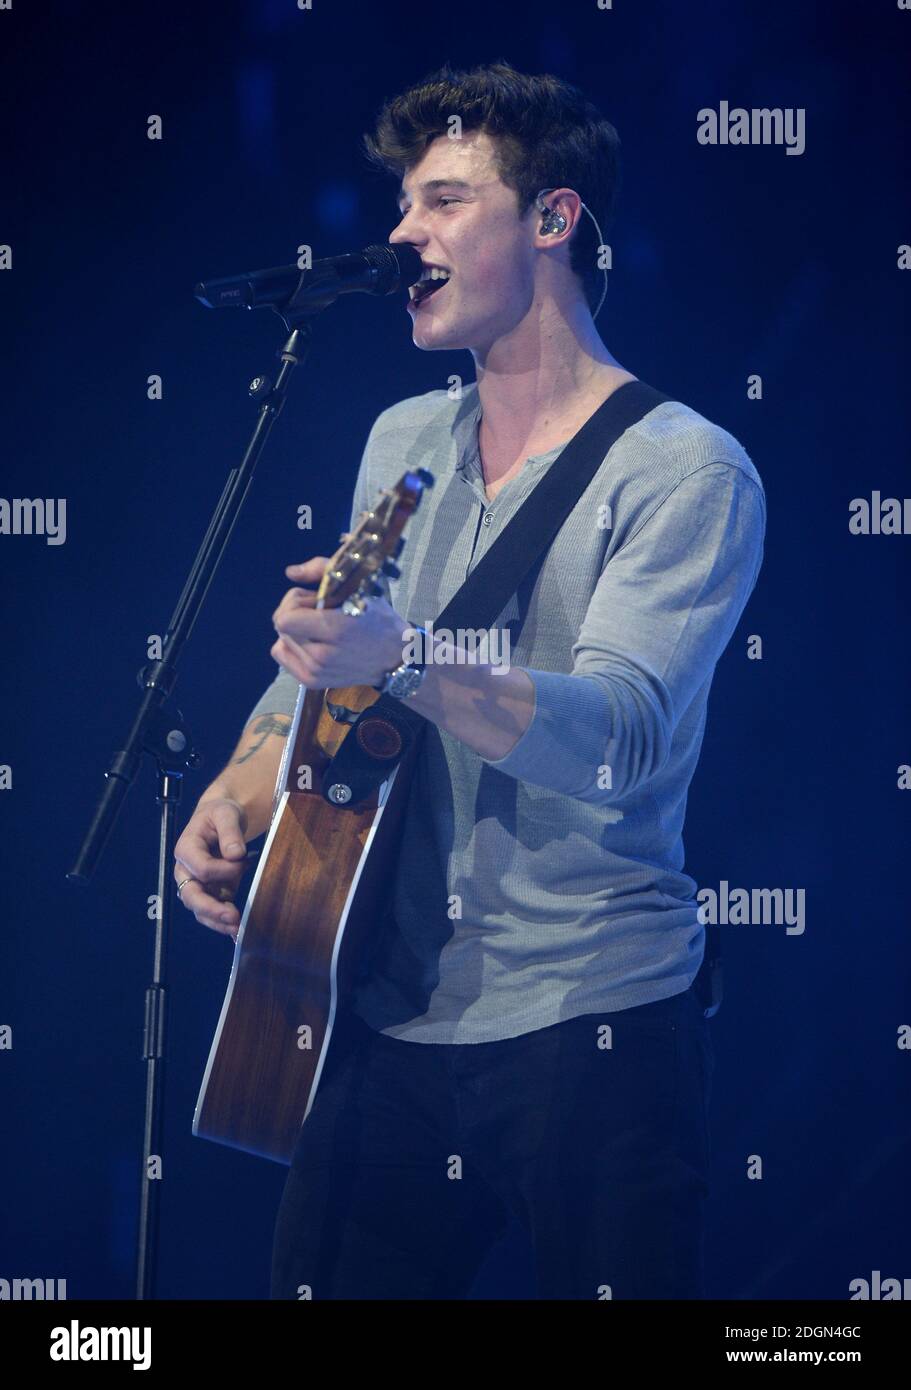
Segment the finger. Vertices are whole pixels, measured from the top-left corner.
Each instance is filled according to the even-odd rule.
[[[191,875],[180,864],[175,868],[174,878],[178,888],[180,900],[185,903],[187,892],[193,895],[195,891],[191,885],[197,884],[199,890],[221,906],[228,906],[232,905],[243,878],[246,867],[246,862],[242,865],[226,866],[221,873],[214,873],[204,878]]]
[[[300,649],[287,635],[279,638],[270,649],[270,656],[301,683],[307,685],[313,678],[313,673]]]
[[[285,629],[278,629],[276,643],[282,643],[286,652],[292,655],[314,676],[322,674],[326,667],[338,654],[337,647],[333,644],[313,639],[303,639],[304,645],[301,645],[300,633],[295,632],[293,636]]]
[[[295,590],[284,596],[279,606],[272,615],[272,625],[279,632],[289,628],[297,640],[314,641],[332,636],[332,628],[331,617],[333,610],[317,610],[313,603],[308,604],[300,600],[299,596],[301,591]]]
[[[317,609],[312,601],[308,603],[301,590],[293,590],[286,594],[272,616],[273,626],[280,632],[289,629],[297,641],[337,643],[351,635],[351,617],[339,608],[329,608]],[[379,603],[379,599],[371,599],[370,604]]]
[[[196,869],[188,863],[186,858],[175,851],[173,873],[175,881],[179,883],[188,878],[199,881],[213,892],[223,885],[229,885],[231,894],[235,893],[249,867],[258,857],[258,852],[252,851],[246,852],[241,860],[236,857],[229,859],[210,856],[207,863]]]
[[[232,903],[222,903],[205,890],[204,886],[192,879],[182,890],[181,901],[200,923],[219,933],[235,937],[240,918],[238,908]]]
[[[291,591],[283,598],[282,602],[297,607],[315,608],[318,601],[318,595],[315,590],[309,589],[298,588]]]
[[[192,828],[192,822],[184,830],[175,848],[175,878],[179,867],[183,867],[187,871],[180,877],[185,877],[187,873],[199,878],[205,878],[211,871],[214,865],[221,862],[213,853],[212,837],[201,829]]]
[[[194,904],[207,899],[210,908],[218,914],[224,909],[229,920],[233,918],[229,909],[236,908],[233,900],[240,887],[246,865],[228,865],[223,861],[216,861],[223,866],[221,873],[216,872],[193,874],[188,867],[179,862],[175,864],[174,881],[178,890],[177,896],[182,905],[195,912]]]
[[[304,562],[292,564],[286,567],[285,572],[289,577],[316,580],[321,579],[330,562],[330,557],[316,556]]]
[[[212,822],[217,834],[220,852],[225,859],[234,860],[246,855],[246,845],[241,828],[240,819],[237,811],[233,806],[221,805],[213,808],[210,813]]]

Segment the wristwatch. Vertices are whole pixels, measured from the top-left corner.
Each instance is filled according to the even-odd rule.
[[[387,673],[383,682],[378,688],[381,694],[388,694],[401,699],[406,699],[414,695],[421,688],[427,672],[427,663],[422,660],[402,664]],[[422,651],[427,652],[427,632],[421,627],[412,625],[414,632],[421,634]]]

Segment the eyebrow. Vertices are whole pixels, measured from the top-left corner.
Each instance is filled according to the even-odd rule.
[[[418,185],[418,191],[427,194],[443,187],[457,188],[466,191],[471,189],[471,184],[464,180],[456,178],[438,178],[430,180]],[[396,206],[400,208],[402,200],[407,196],[403,184],[399,189],[396,200]]]

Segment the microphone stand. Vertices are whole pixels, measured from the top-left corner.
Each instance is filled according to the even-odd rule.
[[[186,719],[171,703],[180,655],[189,638],[242,507],[269,433],[284,405],[292,370],[307,357],[312,333],[310,318],[338,296],[329,293],[304,299],[296,293],[285,307],[275,308],[290,335],[277,354],[282,364],[274,384],[265,376],[255,377],[248,392],[260,406],[256,424],[239,466],[231,471],[168,626],[161,658],[143,667],[137,676],[142,692],[137,712],[122,748],[115,752],[104,776],[106,781],[86,835],[67,879],[72,883],[88,886],[131,786],[138,774],[144,753],[151,757],[157,768],[156,804],[161,807],[158,843],[157,911],[151,981],[145,993],[142,1057],[146,1063],[143,1142],[136,1261],[136,1300],[155,1298],[165,1062],[168,939],[173,907],[173,848],[184,770],[198,768],[203,760]]]

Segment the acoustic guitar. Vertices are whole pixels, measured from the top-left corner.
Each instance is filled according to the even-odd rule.
[[[301,686],[277,779],[271,821],[240,922],[231,973],[196,1106],[192,1133],[288,1165],[318,1087],[338,1009],[352,988],[371,935],[376,933],[388,905],[401,822],[418,739],[373,795],[358,805],[344,805],[344,788],[336,789],[339,805],[322,796],[322,775],[349,732],[356,716],[380,697],[376,688],[358,687],[320,691]],[[368,510],[330,561],[317,593],[317,606],[357,613],[379,589],[378,572],[395,573],[393,564],[404,544],[403,532],[432,476],[424,469],[407,473]],[[362,720],[358,736],[381,741],[391,733],[388,722]],[[372,747],[373,756],[384,754],[381,742]],[[398,751],[393,739],[389,746],[390,758]]]

